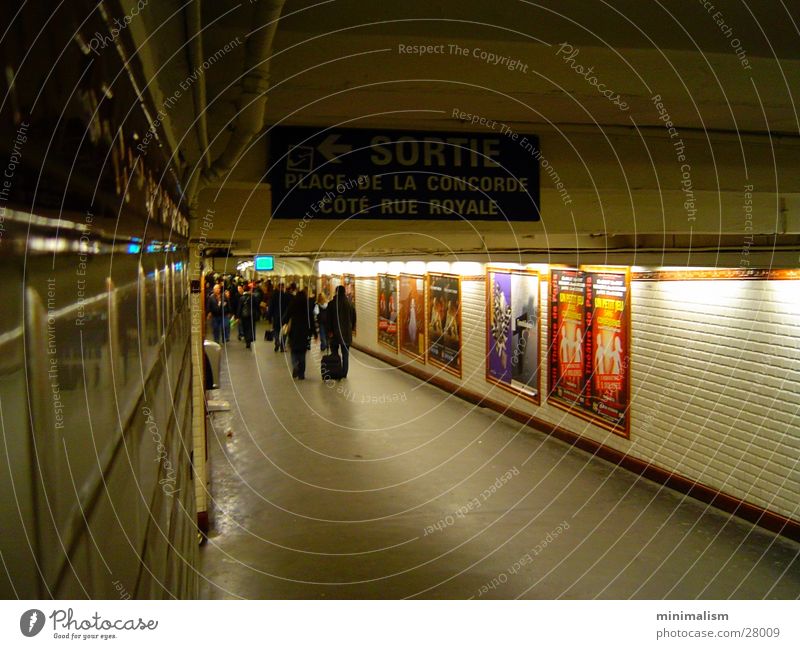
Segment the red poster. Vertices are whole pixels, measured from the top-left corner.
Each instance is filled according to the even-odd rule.
[[[591,322],[591,339],[588,346],[591,354],[592,369],[589,390],[591,411],[598,417],[608,424],[627,430],[627,413],[629,401],[629,380],[628,376],[629,354],[629,287],[628,274],[619,272],[587,272],[587,313]]]
[[[582,271],[574,269],[553,269],[551,273],[550,294],[550,306],[551,314],[549,348],[550,352],[550,398],[569,406],[583,405],[585,381],[584,335],[586,330],[585,303],[585,275]]]
[[[549,347],[550,353],[549,392],[548,401],[625,437],[629,436],[629,421],[628,412],[630,397],[629,357],[630,317],[629,301],[630,297],[629,270],[601,270],[553,269],[551,273],[550,294],[550,324]]]

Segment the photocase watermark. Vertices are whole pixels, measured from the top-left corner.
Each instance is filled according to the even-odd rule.
[[[481,508],[483,504],[489,500],[494,494],[512,479],[519,474],[519,469],[515,466],[508,471],[497,478],[489,487],[485,489],[476,497],[471,499],[470,501],[454,510],[452,514],[447,515],[431,525],[425,527],[423,536],[429,536],[437,531],[441,531],[453,525],[459,520],[465,518],[468,514]]]
[[[0,181],[0,241],[5,231],[6,205],[8,201],[13,184],[16,168],[21,164],[23,147],[28,138],[27,132],[30,125],[26,122],[22,121],[17,129],[9,158]]]
[[[131,600],[131,595],[124,586],[121,581],[115,579],[112,583],[118,595],[121,600]]]
[[[208,242],[208,234],[213,231],[214,226],[215,210],[207,207],[205,214],[198,220],[197,253],[196,258],[193,262],[193,266],[194,276],[199,276],[202,271],[202,260],[205,248]]]
[[[353,390],[346,384],[331,378],[327,378],[323,377],[323,384],[328,388],[335,391],[339,395],[346,401],[351,403],[365,405],[387,405],[401,403],[409,401],[406,391],[387,393],[368,393]],[[323,353],[316,345],[312,347],[310,355],[312,364],[320,365]]]
[[[198,221],[197,247],[194,256],[189,262],[192,277],[199,278],[203,271],[203,254],[208,242],[208,235],[213,230],[215,213],[215,209],[207,208],[205,213]],[[199,292],[190,294],[191,314],[191,332],[194,337],[200,337],[203,326],[202,314],[203,310],[203,297]],[[199,357],[196,361],[198,368],[203,366],[203,350],[201,345],[199,351]]]
[[[20,630],[23,635],[27,637],[33,637],[39,634],[45,625],[46,618],[43,612],[38,609],[30,609],[22,614],[20,618]]]
[[[710,0],[699,0],[700,5],[706,10],[718,27],[723,35],[727,38],[730,46],[739,60],[743,68],[747,70],[752,70],[746,51],[742,46],[740,39],[734,36],[733,27],[726,23],[725,18],[721,11],[717,10],[714,5]]]
[[[440,55],[464,57],[474,59],[491,66],[501,66],[510,71],[528,72],[528,64],[523,62],[519,59],[511,57],[477,47],[471,48],[452,43],[420,44],[410,44],[400,43],[398,47],[398,54],[416,56]]]
[[[115,18],[107,36],[96,31],[93,35],[88,44],[88,48],[96,54],[102,49],[115,42],[121,33],[130,26],[133,20],[148,4],[148,0],[139,0],[137,4],[132,7],[129,13],[125,15],[122,19]]]
[[[146,419],[145,423],[151,435],[153,441],[156,445],[157,455],[155,461],[163,463],[165,476],[159,479],[158,483],[162,486],[162,491],[170,497],[181,490],[175,488],[177,483],[176,472],[172,465],[160,434],[159,429],[151,410],[147,407],[143,407],[142,412]]]
[[[541,168],[550,179],[565,206],[572,203],[572,199],[566,187],[559,174],[548,159],[544,157],[539,147],[526,136],[521,135],[505,123],[496,121],[477,114],[467,112],[455,106],[450,113],[453,118],[468,122],[474,126],[479,125],[500,133],[519,145],[539,163]],[[527,178],[495,178],[485,177],[486,181],[495,184],[490,186],[484,186],[481,179],[477,179],[478,187],[485,191],[529,191]],[[453,179],[455,184],[458,179]]]
[[[192,72],[180,82],[172,94],[164,100],[149,128],[137,144],[135,149],[142,155],[146,154],[147,149],[154,138],[158,129],[167,117],[168,113],[177,103],[184,93],[188,91],[206,71],[241,43],[241,39],[237,36],[204,60],[200,65],[196,66]]]
[[[549,547],[566,531],[571,527],[565,519],[555,528],[549,532],[534,546],[522,555],[506,570],[498,574],[491,580],[482,585],[478,590],[476,596],[481,597],[491,591],[508,582],[509,576],[516,576],[526,566],[532,564],[537,556],[543,552]]]
[[[85,224],[85,228],[81,235],[79,240],[78,263],[76,269],[76,274],[77,278],[76,283],[77,287],[76,294],[77,316],[75,319],[75,326],[82,327],[85,322],[86,280],[89,253],[95,252],[95,248],[92,244],[90,237],[91,228],[94,222],[94,214],[88,210],[84,218]]]
[[[47,374],[50,385],[54,416],[55,429],[64,429],[64,407],[61,397],[61,388],[59,378],[59,361],[57,355],[56,322],[56,278],[48,278],[47,283],[46,301],[47,317],[47,333],[46,348],[48,359],[48,369]]]
[[[52,623],[53,639],[90,640],[98,639],[103,640],[114,639],[118,636],[110,631],[153,631],[160,625],[158,620],[138,618],[106,618],[95,612],[90,618],[77,618],[72,608],[67,609],[56,609],[48,616]],[[36,623],[41,631],[44,624],[38,617],[44,613],[35,609],[24,614],[20,624],[22,629],[25,616],[32,613],[36,615]]]
[[[362,212],[369,209],[369,199],[365,197],[357,198],[347,198],[343,196],[346,192],[360,188],[366,188],[369,183],[369,177],[365,175],[360,175],[356,178],[348,178],[343,175],[337,175],[330,178],[330,187],[319,187],[327,190],[321,199],[311,204],[293,231],[288,242],[282,250],[286,253],[291,253],[299,241],[304,235],[307,225],[316,216],[321,214],[338,213],[348,210],[355,212]],[[303,174],[287,174],[287,186],[292,187],[296,185],[306,188],[303,182]],[[319,178],[315,176],[311,178]]]
[[[684,195],[683,207],[686,212],[688,222],[693,223],[696,219],[696,207],[692,176],[692,169],[687,159],[686,147],[659,93],[650,98],[656,110],[659,118],[664,124],[672,143],[677,161],[680,165],[681,180],[680,185]]]
[[[741,252],[740,267],[750,267],[750,249],[754,242],[753,229],[753,198],[754,184],[745,184],[744,189],[743,212],[744,210],[744,238]]]
[[[580,50],[567,42],[561,42],[555,55],[560,55],[563,61],[569,65],[571,69],[579,76],[585,79],[589,85],[597,89],[598,93],[605,97],[622,111],[628,111],[629,107],[628,103],[623,101],[619,93],[607,87],[607,85],[599,80],[594,70],[594,66],[585,67],[576,60]]]
[[[377,394],[369,394],[352,390],[340,382],[336,386],[336,392],[342,395],[345,401],[357,404],[368,405],[381,405],[404,402],[408,400],[406,392],[385,393]]]

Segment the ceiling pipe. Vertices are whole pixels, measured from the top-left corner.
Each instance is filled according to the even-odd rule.
[[[244,71],[240,84],[241,91],[237,106],[238,112],[231,128],[231,134],[223,152],[200,171],[196,169],[186,183],[190,218],[193,222],[196,218],[196,207],[200,191],[207,185],[219,181],[234,167],[254,138],[264,127],[271,53],[278,22],[285,0],[261,0],[253,6],[253,16],[250,24],[259,26],[245,40],[245,52]]]
[[[204,58],[202,36],[202,15],[201,8],[202,0],[194,0],[187,7],[185,14],[190,70],[197,70],[201,68]],[[199,74],[197,80],[193,85],[193,96],[196,116],[195,126],[202,159],[205,167],[210,167],[211,159],[208,135],[206,112],[206,86],[204,74]]]
[[[269,73],[271,52],[279,17],[285,0],[261,0],[254,7],[254,24],[261,26],[248,37],[245,43],[245,71],[240,84],[241,90],[238,106],[238,113],[225,149],[202,174],[201,185],[218,181],[232,169],[253,139],[263,129],[267,97],[266,93],[269,87]]]

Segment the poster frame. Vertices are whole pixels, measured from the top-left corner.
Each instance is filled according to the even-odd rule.
[[[377,319],[376,321],[377,331],[377,340],[379,344],[386,348],[392,350],[396,355],[399,351],[400,345],[400,311],[399,288],[399,276],[387,273],[379,273],[376,278]],[[381,340],[380,331],[381,314],[380,307],[381,278],[389,278],[395,281],[395,290],[397,297],[397,331],[395,339],[395,345],[393,346]]]
[[[485,375],[486,381],[538,406],[541,405],[541,370],[544,363],[541,347],[542,305],[542,275],[538,270],[521,268],[504,268],[487,266],[485,275],[486,297]],[[537,281],[537,298],[538,314],[536,330],[536,343],[537,355],[539,360],[536,371],[536,394],[532,395],[513,384],[500,381],[491,376],[488,359],[490,351],[489,334],[489,326],[493,305],[493,294],[490,287],[490,274],[499,272],[527,276],[535,276]]]
[[[548,276],[548,339],[547,343],[548,357],[547,404],[557,408],[606,430],[626,440],[630,440],[631,419],[631,372],[632,358],[631,341],[632,337],[631,326],[631,269],[627,266],[610,266],[582,265],[577,267],[562,265],[552,265]],[[627,402],[625,410],[625,421],[623,426],[612,424],[594,414],[582,404],[571,404],[564,402],[553,396],[550,374],[550,353],[553,345],[552,308],[550,301],[552,294],[552,270],[575,270],[585,273],[625,274],[626,300],[624,315],[626,331],[626,345],[627,359],[626,370],[627,392]],[[589,332],[584,333],[584,344]],[[585,354],[585,349],[581,352]]]
[[[323,291],[324,287],[325,289],[326,280],[329,287],[329,291],[325,293],[329,301],[333,299],[336,287],[333,281],[336,276],[328,274],[321,274],[318,279],[318,293]]]
[[[341,276],[341,285],[347,287],[348,283],[346,280],[349,278],[350,282],[349,282],[352,287],[351,292],[352,296],[351,303],[355,308],[357,299],[356,290],[356,275],[349,273],[343,273]]]
[[[426,273],[425,294],[425,350],[426,362],[434,367],[438,367],[459,378],[463,377],[463,366],[464,362],[463,353],[463,330],[462,325],[463,303],[463,295],[462,276],[450,273],[430,273]],[[441,277],[457,279],[458,283],[459,304],[458,317],[459,339],[459,366],[457,370],[446,364],[430,356],[430,342],[428,333],[429,327],[430,310],[432,302],[430,292],[435,277]]]
[[[398,334],[398,347],[401,354],[403,354],[424,364],[426,363],[427,349],[427,275],[423,275],[406,273],[400,273],[397,275],[398,281],[398,320],[403,323],[403,307],[400,298],[400,281],[402,277],[406,277],[416,280],[422,280],[423,285],[422,289],[423,315],[423,329],[422,333],[424,354],[416,354],[408,350],[402,345],[401,334],[402,327],[399,327]]]

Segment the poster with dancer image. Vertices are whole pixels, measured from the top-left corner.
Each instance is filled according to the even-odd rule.
[[[424,277],[412,275],[401,274],[398,279],[399,311],[399,332],[398,339],[400,351],[420,361],[425,363],[425,304]]]
[[[396,352],[398,351],[398,280],[395,276],[379,274],[377,279],[378,283],[378,342]]]
[[[334,297],[336,287],[340,284],[340,278],[337,276],[322,275],[320,278],[320,291],[325,295],[325,299],[329,301]]]
[[[461,289],[459,276],[440,274],[428,274],[427,295],[427,361],[461,377]]]
[[[630,311],[629,307],[630,275],[627,269],[592,270],[556,269],[551,270],[550,299],[550,332],[549,336],[550,364],[548,401],[624,437],[629,438],[630,424],[628,414],[630,393],[629,359]]]
[[[539,356],[540,330],[539,274],[533,271],[519,270],[491,270],[487,272],[488,311],[487,316],[487,380],[537,403],[540,401],[540,360]]]
[[[344,274],[342,277],[342,284],[345,288],[345,295],[355,309],[356,306],[356,289],[355,276],[351,274]],[[357,325],[352,330],[353,336],[357,336]]]
[[[629,401],[629,335],[630,331],[629,286],[629,273],[627,269],[621,272],[591,271],[586,273],[586,304],[587,316],[591,324],[591,338],[587,340],[588,356],[592,361],[591,375],[587,390],[590,408],[593,414],[615,431],[628,436],[629,429],[627,416]]]
[[[585,287],[586,279],[583,271],[576,269],[559,269],[551,270],[550,281],[550,325],[549,329],[550,375],[548,401],[564,406],[571,410],[575,408],[587,409],[585,390],[586,381],[584,343],[587,321],[585,304],[586,296]]]
[[[356,291],[355,276],[351,274],[344,274],[342,277],[342,283],[345,288],[345,294],[348,299],[355,308],[356,302]]]

